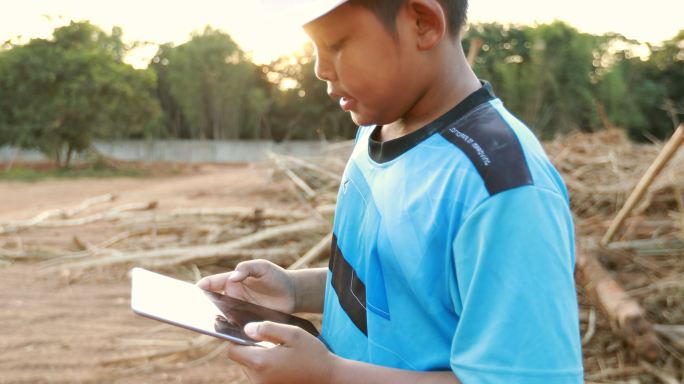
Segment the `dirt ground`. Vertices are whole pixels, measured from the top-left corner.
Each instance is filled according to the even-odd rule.
[[[226,360],[223,344],[210,338],[134,315],[129,308],[130,282],[125,272],[94,271],[75,279],[64,271],[44,268],[40,263],[22,262],[0,267],[0,383],[165,383],[170,382],[203,383],[207,382],[246,383],[240,368]],[[0,222],[27,219],[48,209],[72,207],[90,197],[112,192],[118,195],[117,204],[156,200],[161,210],[183,207],[212,207],[239,206],[280,207],[284,204],[261,192],[272,186],[268,170],[239,165],[196,167],[180,175],[146,178],[124,178],[57,180],[34,182],[0,182]],[[101,239],[108,227],[78,227],[80,239]],[[69,241],[73,230],[50,229],[54,234],[53,238]],[[26,241],[18,233],[0,241]]]
[[[335,200],[336,186],[327,175],[339,173],[342,162],[331,157],[321,173],[312,165],[297,170],[319,194],[313,204],[282,175],[267,166],[201,164],[156,172],[151,177],[62,180],[31,182],[0,182],[0,253],[0,278],[0,383],[129,383],[206,382],[247,383],[239,367],[230,363],[225,356],[226,343],[134,315],[129,308],[128,266],[124,263],[102,269],[68,268],[54,261],[78,256],[80,250],[94,258],[103,257],[96,250],[107,248],[106,254],[120,250],[131,252],[169,247],[226,242],[302,222],[294,216],[285,221],[272,214],[278,210],[304,214],[305,222]],[[649,210],[631,218],[622,244],[637,244],[596,256],[610,275],[644,308],[646,321],[660,327],[662,333],[682,326],[682,249],[680,245],[637,245],[639,241],[682,238],[675,221],[684,214],[679,178],[664,178],[672,184],[659,187]],[[668,352],[653,364],[647,364],[623,339],[611,331],[609,318],[589,300],[591,285],[580,286],[581,326],[587,383],[680,383],[683,371],[680,341],[658,338],[658,344]],[[651,158],[623,143],[621,160],[615,163],[631,166],[615,170],[611,162],[594,158],[587,160],[582,148],[611,140],[580,136],[569,143],[575,163],[562,160],[564,176],[572,181],[570,190],[577,216],[577,232],[586,239],[604,233],[621,202],[631,190],[623,179],[626,173],[636,181],[642,172],[634,166],[644,163],[638,156]],[[72,208],[93,197],[110,193],[118,195],[117,200],[95,205],[73,217],[112,213],[122,206],[154,202],[154,209],[136,212],[118,221],[98,220],[75,226],[40,225],[22,232],[5,233],[6,223],[30,219],[49,210]],[[291,251],[280,265],[288,265],[313,247],[330,229],[322,224],[319,232],[302,236],[299,232],[284,236],[282,232],[257,244],[259,250]],[[237,260],[224,258],[203,264],[174,263],[165,271],[188,281],[196,281],[200,273],[217,272],[233,267]],[[202,216],[178,218],[169,212],[178,208],[220,208],[247,207],[248,215],[238,220]],[[615,192],[601,194],[592,188],[601,180],[610,179]],[[126,233],[139,233],[124,245],[110,241]],[[579,181],[575,171],[591,169],[598,174]],[[269,210],[253,208],[275,208],[268,220],[260,215]],[[549,153],[567,153],[552,147]]]

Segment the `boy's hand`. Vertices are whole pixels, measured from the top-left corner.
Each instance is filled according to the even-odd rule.
[[[336,358],[325,346],[322,342],[312,335],[296,326],[267,322],[250,323],[245,326],[245,333],[254,339],[274,343],[275,347],[267,348],[244,346],[230,343],[227,357],[243,366],[244,371],[252,383],[264,384],[269,383],[330,383],[332,373]]]
[[[442,384],[456,384],[460,383],[452,371],[430,371],[424,372],[396,369],[344,359],[331,353],[322,342],[309,333],[295,326],[270,322],[248,323],[244,329],[246,334],[256,340],[274,343],[274,347],[269,348],[246,346],[228,343],[228,357],[241,365],[250,382],[256,384],[292,384],[311,383],[322,384],[345,383]]]
[[[266,260],[252,260],[239,263],[234,271],[205,277],[197,282],[197,286],[203,289],[226,294],[231,297],[287,313],[294,313],[296,302],[294,282],[286,270]]]

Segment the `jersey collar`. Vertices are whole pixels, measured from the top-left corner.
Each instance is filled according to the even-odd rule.
[[[394,160],[434,134],[439,132],[471,111],[479,106],[496,98],[490,83],[486,81],[481,81],[482,87],[472,93],[446,113],[419,129],[408,134],[395,139],[382,142],[375,139],[377,137],[382,126],[380,125],[375,126],[369,138],[368,145],[368,152],[371,159],[378,163],[385,163]]]

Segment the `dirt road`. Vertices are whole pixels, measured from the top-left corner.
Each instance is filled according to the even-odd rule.
[[[174,382],[197,383],[245,383],[241,370],[226,359],[222,344],[193,333],[136,316],[129,309],[129,282],[125,272],[93,271],[76,278],[63,271],[40,268],[40,264],[25,261],[0,268],[0,383],[163,383]],[[267,171],[243,166],[205,167],[188,174],[147,179],[143,178],[60,180],[26,183],[0,182],[0,221],[27,219],[47,209],[75,206],[84,199],[106,193],[119,194],[116,204],[156,200],[161,210],[185,207],[259,206],[263,207],[282,206],[283,202],[271,201],[273,195],[265,194],[271,182]],[[102,228],[94,228],[78,235],[91,239],[102,239]],[[55,241],[69,241],[70,231],[52,229]],[[0,241],[22,241],[20,233],[4,238]]]

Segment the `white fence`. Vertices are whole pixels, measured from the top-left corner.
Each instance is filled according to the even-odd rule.
[[[328,143],[307,141],[294,141],[279,143],[268,141],[211,141],[189,140],[158,140],[156,141],[126,141],[94,142],[96,149],[105,155],[116,159],[125,160],[160,162],[181,162],[186,163],[209,162],[221,163],[244,162],[258,162],[268,158],[268,152],[304,157],[319,155]],[[0,162],[6,162],[14,160],[18,162],[30,162],[43,161],[47,158],[38,151],[28,150],[18,150],[10,147],[1,147],[0,152]]]

